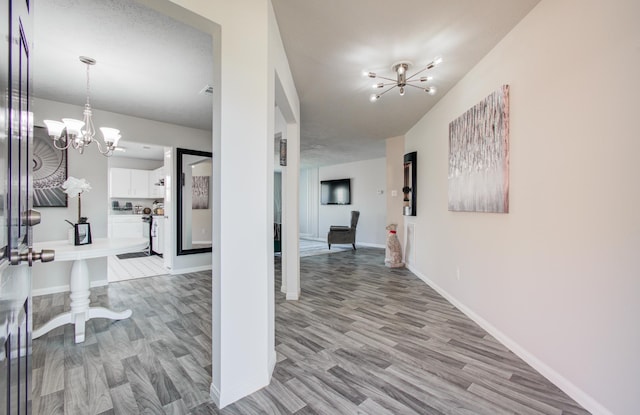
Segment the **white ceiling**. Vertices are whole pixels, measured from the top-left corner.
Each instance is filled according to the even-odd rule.
[[[301,104],[301,164],[306,168],[385,156],[385,138],[404,134],[535,6],[540,0],[405,0],[385,1],[358,0],[272,0]],[[77,60],[80,55],[92,56],[99,63],[91,69],[91,97],[95,108],[207,130],[211,128],[211,96],[197,93],[212,80],[212,44],[210,36],[130,0],[39,0],[36,11],[35,54],[35,96],[82,106],[85,93],[85,67]],[[393,90],[376,103],[369,102],[373,80],[362,76],[363,69],[392,77],[391,64],[408,59],[415,65],[409,73],[431,61],[437,55],[445,61],[431,73],[439,93],[435,97],[411,88],[402,98]]]
[[[90,69],[92,106],[98,109],[195,128],[210,130],[212,122],[212,96],[198,93],[206,84],[212,85],[213,57],[211,36],[130,0],[39,0],[35,9],[34,72],[34,88],[36,97],[83,106],[86,94],[86,67],[77,57],[84,55],[95,59],[98,63]],[[73,118],[82,118],[81,113]]]

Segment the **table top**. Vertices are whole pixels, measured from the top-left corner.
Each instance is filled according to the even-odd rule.
[[[102,257],[142,250],[148,246],[149,240],[145,238],[97,238],[93,240],[92,244],[76,246],[70,243],[66,240],[38,242],[33,244],[33,250],[38,252],[44,249],[51,249],[55,250],[55,261],[69,261]]]

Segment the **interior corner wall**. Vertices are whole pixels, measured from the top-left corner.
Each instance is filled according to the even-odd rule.
[[[386,139],[386,224],[397,224],[397,236],[402,246],[404,242],[404,233],[403,196],[402,189],[404,185],[404,136],[399,136]]]
[[[636,160],[640,150],[637,125],[640,55],[639,1],[623,0],[608,2],[597,0],[542,0],[524,19],[406,134],[405,152],[418,151],[418,215],[415,220],[416,273],[439,290],[594,414],[636,414],[640,405],[640,325],[640,265],[638,254],[640,243],[640,222],[638,218],[640,163]],[[510,213],[504,214],[450,212],[447,208],[448,124],[503,84],[510,84]]]
[[[350,222],[350,211],[355,210],[361,211],[357,227],[356,238],[356,243],[373,246],[384,247],[386,242],[386,197],[384,193],[386,186],[386,163],[385,158],[368,160],[327,166],[319,168],[318,181],[327,180],[351,178],[351,205],[320,205],[318,213],[318,232],[324,241],[331,225],[343,225],[348,226]],[[315,190],[319,193],[319,186]]]

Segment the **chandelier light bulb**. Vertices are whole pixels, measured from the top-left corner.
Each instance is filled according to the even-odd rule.
[[[49,135],[54,137],[54,139],[59,139],[62,135],[63,131],[65,127],[65,124],[61,122],[52,120],[44,120],[45,125],[47,126],[48,132]]]
[[[382,83],[376,83],[378,84],[373,84],[373,88],[383,88],[384,86],[384,84]]]
[[[373,93],[370,97],[370,101],[372,102],[376,102],[380,97],[380,95],[374,94]]]
[[[400,95],[403,96],[404,96],[405,91],[404,87],[400,87],[399,90]]]
[[[68,118],[63,118],[62,120],[67,130],[68,134],[74,136],[78,137],[83,135],[81,130],[82,128],[85,124],[84,122],[79,120]]]
[[[420,79],[420,82],[427,82],[433,80],[433,77],[429,76],[425,77],[421,77]]]
[[[433,87],[426,88],[425,91],[426,92],[430,95],[435,95],[437,91],[436,87],[432,86]]]

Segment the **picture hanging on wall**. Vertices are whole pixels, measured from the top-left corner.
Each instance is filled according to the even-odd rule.
[[[34,127],[33,142],[33,157],[32,161],[33,169],[33,207],[68,207],[68,202],[67,195],[61,187],[67,178],[67,150],[60,150],[54,147],[53,140],[49,137],[45,128],[41,127]]]
[[[449,124],[449,161],[448,184],[448,210],[454,211],[508,213],[509,209],[509,85],[503,85],[500,89],[494,92]]]
[[[192,176],[192,209],[209,209],[209,176]]]

